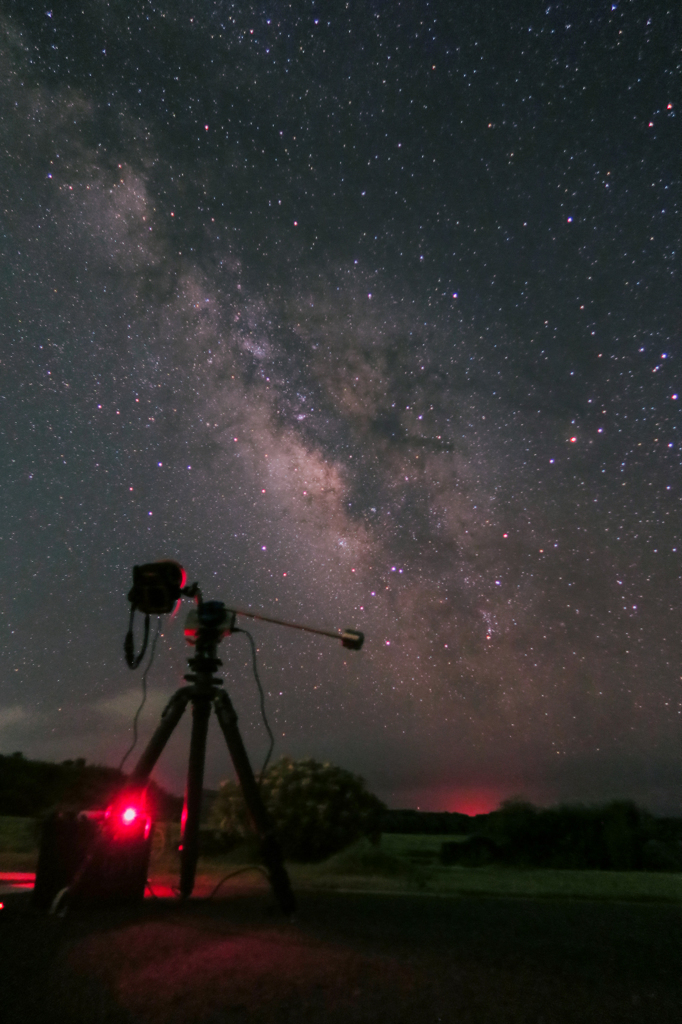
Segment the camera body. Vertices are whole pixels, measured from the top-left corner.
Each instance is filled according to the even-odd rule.
[[[148,615],[159,615],[171,613],[181,597],[181,592],[186,583],[186,574],[184,569],[173,559],[133,566],[133,585],[128,595],[128,599],[135,608]]]

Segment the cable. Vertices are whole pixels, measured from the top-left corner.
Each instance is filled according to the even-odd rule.
[[[232,632],[245,634],[250,642],[252,657],[252,667],[254,676],[258,689],[260,700],[260,707],[262,719],[266,730],[270,739],[270,745],[259,775],[259,783],[262,782],[264,774],[271,757],[274,748],[275,740],[266,716],[264,691],[258,674],[255,643],[251,634],[247,629],[237,628]]]
[[[52,915],[56,915],[61,917],[65,916],[68,904],[64,903],[70,891],[69,885],[59,890],[51,904],[48,913]]]
[[[148,877],[147,877],[145,885],[146,888],[154,899],[159,900],[160,898],[157,893],[153,889]]]
[[[244,873],[252,871],[257,871],[264,875],[265,878],[269,880],[269,876],[266,870],[261,865],[250,865],[230,873],[220,880],[208,896],[204,898],[207,900],[213,899],[216,894],[225,881]]]
[[[123,757],[118,767],[118,772],[122,771],[123,766],[137,744],[138,736],[137,726],[139,717],[145,704],[147,697],[147,676],[154,659],[156,647],[160,632],[162,620],[159,615],[157,629],[152,644],[149,661],[142,675],[142,699],[134,717],[133,724],[133,742]]]
[[[128,631],[124,640],[124,651],[126,662],[131,669],[136,669],[140,664],[146,651],[149,637],[149,628],[150,618],[149,613],[145,615],[144,631],[142,647],[138,655],[134,655],[134,639],[133,630],[134,616],[136,608],[135,604],[132,604],[130,614]]]

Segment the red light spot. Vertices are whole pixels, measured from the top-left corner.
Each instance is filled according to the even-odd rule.
[[[570,440],[571,443],[575,443],[577,441],[577,437],[571,437]]]
[[[123,812],[121,816],[123,823],[128,825],[133,823],[137,819],[138,815],[137,809],[133,807],[127,807]]]
[[[474,788],[447,794],[434,794],[438,802],[433,806],[472,816],[488,813],[496,808],[505,794],[492,789]]]

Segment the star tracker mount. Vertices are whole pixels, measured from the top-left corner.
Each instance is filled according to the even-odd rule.
[[[124,642],[126,661],[131,668],[137,668],[145,654],[149,633],[150,614],[167,614],[177,607],[182,597],[194,597],[197,607],[189,611],[184,635],[196,652],[188,660],[191,671],[184,678],[188,685],[177,690],[162,713],[161,721],[129,778],[120,799],[122,807],[133,796],[142,799],[154,767],[188,704],[192,703],[193,715],[186,790],[182,817],[180,895],[187,899],[193,892],[199,849],[199,830],[208,724],[212,707],[224,736],[251,819],[261,844],[261,855],[274,893],[285,913],[294,913],[295,901],[272,822],[263,801],[237,724],[238,718],[221,679],[214,677],[222,663],[217,654],[217,646],[223,638],[237,632],[236,617],[244,616],[340,640],[346,649],[361,650],[365,636],[356,630],[330,630],[312,627],[237,608],[229,608],[221,601],[204,601],[197,583],[186,586],[186,573],[176,562],[163,561],[133,567],[133,586],[128,595],[131,606],[129,629]],[[133,620],[136,609],[145,614],[145,629],[142,651],[134,655]]]

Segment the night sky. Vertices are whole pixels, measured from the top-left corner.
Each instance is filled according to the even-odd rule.
[[[682,632],[680,614],[682,379],[680,256],[682,19],[679,3],[378,0],[249,4],[191,0],[151,3],[5,0],[0,5],[1,360],[0,455],[2,465],[0,751],[56,760],[78,757],[115,766],[129,744],[142,674],[128,671],[122,653],[133,564],[176,557],[208,597],[317,625],[361,628],[368,638],[361,653],[275,626],[253,625],[278,756],[312,756],[359,772],[389,805],[482,812],[516,794],[541,803],[632,798],[657,812],[682,812]],[[244,636],[221,643],[225,679],[256,767],[267,748]],[[178,618],[163,623],[141,723],[141,745],[183,674],[185,605]],[[180,792],[189,742],[187,719],[158,765],[157,780]],[[216,721],[212,722],[206,783],[213,786],[231,773]]]

